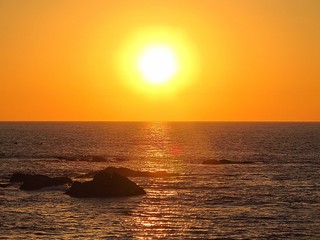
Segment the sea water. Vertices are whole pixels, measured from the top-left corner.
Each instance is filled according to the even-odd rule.
[[[162,178],[151,178],[135,177],[129,178],[144,188],[148,194],[141,196],[120,198],[84,199],[71,198],[60,188],[31,191],[21,191],[17,185],[12,185],[6,188],[0,188],[0,239],[65,239],[72,238],[95,239],[117,238],[128,239],[302,239],[320,239],[320,123],[247,123],[191,122],[0,122],[0,182],[5,183],[13,172],[37,173],[52,176],[68,176],[74,178],[81,174],[111,166],[126,167],[136,170],[155,171],[167,171],[178,175]],[[237,163],[214,165],[202,164],[207,160],[228,160]],[[248,160],[253,164],[240,164]]]

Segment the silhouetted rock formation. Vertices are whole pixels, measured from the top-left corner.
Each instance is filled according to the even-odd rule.
[[[70,184],[73,182],[70,178],[66,177],[57,177],[51,178],[47,176],[43,175],[35,175],[20,173],[15,173],[10,177],[10,182],[23,182],[23,183],[20,187],[21,190],[37,190],[45,187],[60,186],[58,185]]]
[[[255,162],[247,161],[238,161],[222,160],[206,160],[201,164],[211,164],[215,165],[224,164],[252,164]]]
[[[82,182],[74,182],[70,189],[65,193],[73,197],[83,198],[85,197],[89,198],[96,197],[120,197],[141,195],[146,193],[143,188],[142,188],[127,178],[116,173],[111,173],[104,171],[100,171],[94,175],[94,179],[91,181],[80,183]]]
[[[178,174],[170,173],[169,173],[165,171],[150,172],[144,171],[138,171],[123,167],[108,167],[100,171],[94,171],[78,177],[87,178],[93,177],[96,173],[100,172],[111,173],[115,173],[119,174],[123,176],[130,177],[164,177],[175,176]]]

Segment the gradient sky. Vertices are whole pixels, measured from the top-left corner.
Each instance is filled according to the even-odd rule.
[[[6,121],[15,120],[71,120],[134,121],[138,120],[201,121],[320,121],[320,0],[226,0],[154,0],[92,1],[70,0],[0,0],[0,120]],[[181,44],[187,52],[190,47],[190,56],[196,70],[186,85],[182,84],[169,93],[154,89],[137,91],[137,86],[133,86],[130,76],[123,77],[121,70],[125,71],[126,66],[117,67],[118,55],[138,32],[147,33],[161,28],[169,34],[176,32],[183,35]]]

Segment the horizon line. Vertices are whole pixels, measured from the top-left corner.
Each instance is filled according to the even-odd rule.
[[[192,123],[245,123],[320,123],[320,119],[319,121],[309,120],[302,120],[304,121],[296,120],[0,120],[0,123],[8,123],[12,122],[13,123],[15,122],[20,123],[18,122],[25,123],[30,123],[35,122],[33,123],[41,122],[45,123],[46,122],[50,123],[59,122],[81,123],[81,122],[85,123],[94,122],[107,122],[113,123],[118,122],[126,123],[141,122],[175,122],[180,123],[178,122],[185,123],[189,122]]]

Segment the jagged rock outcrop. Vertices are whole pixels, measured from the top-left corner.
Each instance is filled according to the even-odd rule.
[[[113,172],[112,173],[104,171],[100,171],[94,175],[93,181],[81,182],[74,182],[71,187],[66,193],[72,197],[84,198],[103,197],[123,197],[141,195],[146,193],[143,188],[142,188],[135,183],[130,180],[126,177]]]

